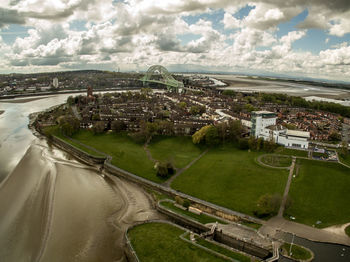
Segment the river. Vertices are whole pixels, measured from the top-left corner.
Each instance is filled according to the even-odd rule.
[[[0,188],[0,261],[12,262],[39,261],[57,262],[62,261],[126,261],[123,251],[123,235],[126,228],[135,222],[158,218],[158,214],[152,207],[146,194],[141,188],[112,176],[101,177],[94,169],[72,159],[70,155],[48,145],[45,139],[36,138],[28,128],[28,117],[30,113],[44,110],[52,106],[63,103],[69,95],[57,95],[37,100],[27,99],[17,103],[0,102],[0,109],[5,111],[0,117],[0,177],[1,181]]]

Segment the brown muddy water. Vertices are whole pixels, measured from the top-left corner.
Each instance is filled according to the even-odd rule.
[[[0,109],[6,112],[0,116],[0,158],[2,183],[0,185],[0,261],[10,262],[41,261],[53,262],[58,261],[126,261],[123,252],[123,234],[128,226],[139,221],[158,218],[157,212],[153,209],[145,192],[137,186],[117,178],[108,176],[102,177],[92,168],[78,162],[65,153],[48,145],[44,139],[35,138],[27,127],[29,114],[49,107],[64,102],[68,95],[62,95],[23,103],[0,103]]]

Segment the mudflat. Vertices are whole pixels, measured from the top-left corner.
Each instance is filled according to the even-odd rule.
[[[48,147],[45,141],[36,139],[14,170],[0,185],[0,259],[7,262],[23,261],[125,261],[123,249],[123,235],[127,227],[137,221],[159,218],[157,212],[153,209],[145,192],[137,186],[117,178],[108,176],[102,177],[94,169],[69,158],[62,151]]]

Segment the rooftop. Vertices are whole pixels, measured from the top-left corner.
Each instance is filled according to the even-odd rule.
[[[309,138],[310,136],[310,132],[306,132],[297,130],[287,130],[286,135],[291,136],[302,137]]]

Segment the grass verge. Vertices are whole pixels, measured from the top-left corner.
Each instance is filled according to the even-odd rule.
[[[312,256],[312,254],[306,249],[300,246],[292,244],[294,245],[292,245],[291,254],[292,252],[291,256],[289,252],[290,251],[290,247],[291,245],[288,243],[284,243],[282,246],[283,254],[285,254],[293,258],[294,259],[303,260],[307,260],[311,258]]]
[[[241,262],[249,262],[251,261],[250,257],[244,255],[240,253],[223,247],[219,245],[213,243],[201,238],[197,238],[196,241],[196,243],[202,246],[217,252],[231,258]],[[187,234],[186,239],[189,239],[189,235],[188,236]]]
[[[292,156],[303,157],[308,157],[308,152],[303,150],[289,149],[291,148],[289,148],[280,147],[276,149],[274,153],[279,154]]]
[[[350,237],[350,225],[345,228],[345,233]]]
[[[203,214],[198,215],[183,209],[176,207],[172,202],[165,201],[160,203],[160,205],[172,211],[181,215],[184,215],[191,218],[196,221],[203,224],[212,223],[219,222],[217,223],[224,224],[228,224],[228,223],[219,219]]]

